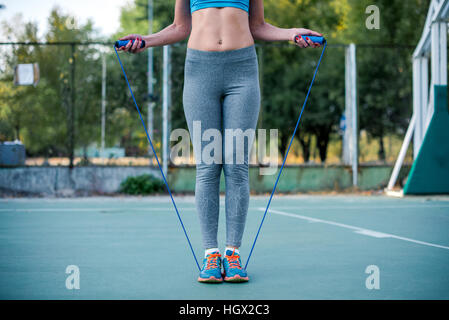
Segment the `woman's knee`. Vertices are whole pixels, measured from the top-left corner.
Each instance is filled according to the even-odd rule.
[[[214,164],[197,164],[196,169],[196,178],[197,182],[214,182],[219,181],[221,173],[222,168],[222,164],[216,164],[212,163]]]
[[[234,180],[240,182],[244,181],[248,181],[249,169],[249,168],[248,164],[224,164],[223,167],[224,172],[224,176],[228,179]]]

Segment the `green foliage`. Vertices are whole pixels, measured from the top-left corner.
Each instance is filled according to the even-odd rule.
[[[312,77],[321,49],[313,50],[302,50],[295,46],[268,46],[261,43],[263,52],[263,58],[258,57],[263,65],[262,89],[263,93],[261,119],[259,125],[265,128],[275,128],[279,129],[280,147],[280,152],[284,155],[289,142]],[[302,147],[304,159],[308,162],[311,151],[311,137],[316,135],[322,161],[326,160],[327,148],[331,133],[337,131],[340,116],[344,109],[344,53],[342,49],[336,48],[328,48],[324,57],[305,111],[301,123],[297,138]],[[303,27],[316,30],[324,34],[330,44],[337,39],[334,30],[339,29],[341,24],[340,11],[335,8],[342,8],[334,3],[339,1],[313,1],[299,0],[291,1],[285,0],[279,1],[269,0],[265,2],[265,19],[274,25],[286,27]]]
[[[322,1],[294,0],[264,0],[266,20],[274,24],[286,27],[294,26],[310,28],[324,33],[330,45],[336,43],[415,45],[419,40],[430,0],[412,0],[408,1],[394,0],[344,0]],[[358,46],[357,53],[359,111],[360,129],[366,130],[370,137],[378,139],[380,143],[379,159],[384,159],[383,137],[389,134],[403,134],[407,127],[412,108],[411,91],[411,56],[413,48],[396,46],[379,48]],[[263,118],[262,125],[267,128],[279,128],[281,153],[285,151],[307,89],[318,53],[307,50],[279,48],[268,48],[264,50],[263,99]],[[306,161],[311,152],[311,136],[315,136],[321,160],[325,161],[330,134],[338,132],[339,119],[344,110],[345,59],[343,49],[329,47],[326,52],[304,114],[297,138],[303,148],[303,155]],[[364,24],[368,16],[365,12],[366,7],[373,4],[379,6],[381,24],[379,30],[368,30]]]
[[[164,183],[162,181],[149,174],[145,174],[140,176],[130,177],[126,178],[120,185],[120,192],[123,193],[133,195],[146,195],[154,193],[160,193],[165,191]]]
[[[378,0],[374,2],[370,0],[349,0],[351,13],[348,17],[348,27],[341,35],[353,42],[361,44],[398,44],[390,48],[358,46],[357,51],[358,84],[359,106],[359,117],[360,129],[365,130],[370,137],[379,141],[379,160],[385,160],[385,150],[382,139],[387,135],[394,134],[404,135],[412,112],[412,69],[411,58],[415,45],[419,41],[430,1],[426,0],[412,0],[404,1]],[[373,3],[380,9],[380,30],[368,30],[365,26],[365,8]]]
[[[108,88],[116,88],[118,90],[108,91],[108,123],[111,128],[115,128],[114,132],[107,132],[107,135],[116,135],[115,141],[119,141],[120,145],[125,148],[127,154],[134,155],[145,155],[148,149],[148,144],[142,130],[142,126],[138,117],[135,113],[135,107],[129,94],[114,53],[108,61]],[[123,54],[121,58],[133,87],[133,91],[144,118],[146,118],[148,108],[147,83],[147,51],[137,55]],[[187,128],[183,112],[182,101],[182,92],[185,49],[181,48],[182,43],[172,46],[172,88],[171,97],[172,101],[171,116],[171,128]],[[131,33],[148,34],[148,0],[134,0],[128,5],[123,7],[120,18],[120,29],[111,37],[111,41]],[[152,138],[154,142],[161,141],[162,137],[162,83],[163,61],[163,47],[153,48],[153,72],[154,76],[153,91],[156,98],[153,111],[154,119],[154,132]],[[174,8],[175,0],[167,0],[163,1],[154,1],[153,32],[157,32],[172,23],[174,16]],[[160,144],[155,144],[157,154],[160,150]]]
[[[148,33],[148,0],[135,0],[121,8],[120,23],[120,28],[111,38],[116,39],[124,35],[132,33],[144,34]],[[176,0],[171,0],[157,1],[157,0],[153,2],[153,32],[159,31],[172,23],[174,16],[174,7]]]
[[[0,76],[0,121],[9,122],[10,131],[2,133],[2,139],[8,139],[17,138],[23,141],[30,155],[38,155],[55,156],[68,154],[68,120],[71,90],[75,90],[75,133],[77,146],[84,146],[98,139],[99,134],[98,125],[100,121],[99,115],[101,76],[101,65],[97,49],[92,47],[84,46],[79,46],[75,48],[73,60],[70,45],[56,46],[25,46],[15,45],[7,49],[2,58],[4,63],[7,67],[6,72]],[[82,42],[91,40],[94,34],[94,30],[90,21],[83,25],[78,24],[77,29],[69,29],[66,22],[69,18],[73,21],[74,17],[65,14],[59,9],[55,8],[51,11],[48,21],[48,31],[45,35],[45,40],[49,42],[69,42],[73,41]],[[17,87],[12,84],[13,67],[20,63],[35,63],[39,63],[40,73],[40,81],[37,87]],[[35,23],[24,23],[19,19],[9,24],[5,23],[3,28],[10,39],[24,42],[40,40],[37,35],[38,31]],[[72,65],[75,72],[75,80],[73,84],[71,77]]]

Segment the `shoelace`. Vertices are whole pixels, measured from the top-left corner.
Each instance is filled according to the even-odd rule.
[[[218,254],[211,254],[207,256],[207,261],[206,268],[204,269],[208,270],[212,268],[217,268],[218,266],[218,258],[222,256],[221,255],[217,253]]]
[[[227,259],[229,263],[230,267],[230,268],[234,268],[241,269],[240,261],[239,260],[240,257],[237,253],[236,255],[234,250],[231,256],[226,256]]]

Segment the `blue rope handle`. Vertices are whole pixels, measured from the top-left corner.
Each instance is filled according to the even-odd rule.
[[[169,194],[177,215],[180,223],[185,235],[192,253],[199,271],[201,271],[197,258],[195,254],[189,238],[179,213],[173,197],[171,191],[169,187],[161,166],[155,150],[153,146],[152,141],[149,135],[139,108],[129,82],[124,68],[116,48],[114,45],[114,49],[116,54],[122,70],[125,77],[126,82],[130,91],[135,105],[139,115],[146,134],[148,140],[150,144],[152,150],[157,161],[158,166],[162,175],[164,182]]]
[[[324,46],[312,79],[303,105],[297,121],[296,126],[294,130],[285,156],[280,170],[273,188],[266,208],[255,238],[245,266],[245,270],[246,270],[252,254],[260,232],[269,208],[272,199],[276,189],[279,180],[287,158],[290,149],[298,128],[305,107],[312,88],[314,82],[323,56],[326,48],[327,43],[324,39]]]

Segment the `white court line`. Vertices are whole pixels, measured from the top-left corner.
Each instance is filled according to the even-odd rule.
[[[116,211],[120,212],[135,211],[171,211],[175,209],[166,207],[162,208],[158,208],[150,207],[148,208],[122,208],[124,209],[116,208],[28,208],[30,209],[24,208],[22,209],[18,208],[12,209],[0,208],[0,212],[58,212],[71,211],[75,212],[80,211],[89,212],[94,211],[92,212],[99,211]],[[196,208],[180,208],[181,211],[194,210]]]
[[[354,206],[350,204],[344,206],[307,206],[276,206],[276,208],[281,210],[286,209],[286,210],[291,209],[298,209],[298,208],[306,210],[315,210],[342,209],[346,210],[349,209],[354,209],[358,210],[363,209],[397,209],[408,208],[419,209],[424,208],[422,209],[433,208],[448,208],[449,210],[449,205],[435,204],[437,205],[428,204],[406,205],[390,205],[382,206],[375,205],[371,206]]]
[[[276,214],[305,220],[310,222],[317,223],[322,223],[336,226],[352,230],[356,233],[374,237],[379,238],[393,238],[401,240],[415,243],[428,246],[449,250],[449,247],[413,239],[390,234],[362,228],[332,221],[315,218],[310,217],[297,214],[294,214],[273,209],[269,209],[269,212]],[[263,211],[267,208],[259,208],[259,210]]]

